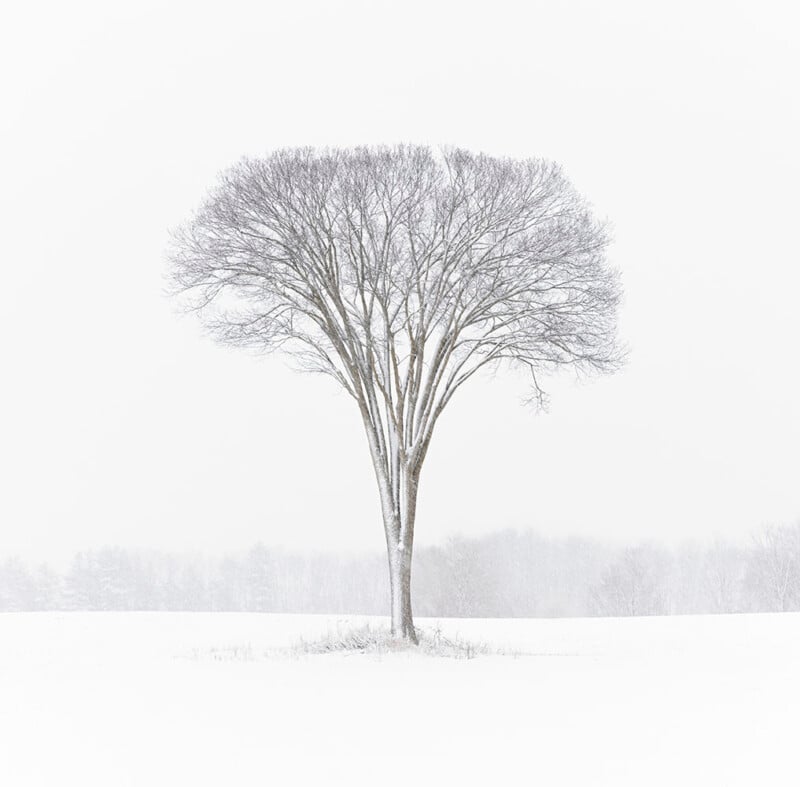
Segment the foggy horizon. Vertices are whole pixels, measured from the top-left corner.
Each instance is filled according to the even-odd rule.
[[[760,529],[743,546],[720,540],[708,545],[686,544],[670,548],[655,544],[616,545],[577,537],[545,538],[532,532],[498,531],[478,538],[452,537],[439,546],[420,546],[414,551],[416,615],[425,618],[528,618],[617,617],[800,611],[800,574],[795,557],[800,541],[800,521],[790,526]],[[17,559],[0,560],[0,611],[237,612],[382,616],[389,587],[385,555],[378,551],[354,553],[275,549],[258,542],[246,549],[215,556],[107,547],[79,552],[64,566],[27,564]]]

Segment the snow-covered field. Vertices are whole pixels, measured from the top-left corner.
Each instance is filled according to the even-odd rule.
[[[800,718],[800,614],[568,620],[442,620],[442,632],[529,654],[457,660],[416,655],[263,657],[262,651],[362,621],[335,617],[221,613],[0,613],[0,785],[6,787],[72,785],[113,787],[171,785],[469,785],[476,784],[607,785],[740,785],[797,784]]]

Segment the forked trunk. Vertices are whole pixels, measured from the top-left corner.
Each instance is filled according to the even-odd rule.
[[[392,445],[389,457],[381,448],[377,434],[365,411],[364,419],[379,490],[387,550],[390,584],[391,631],[393,637],[419,644],[414,626],[411,599],[411,572],[418,483],[421,461],[418,456],[413,463],[398,450],[396,440]]]

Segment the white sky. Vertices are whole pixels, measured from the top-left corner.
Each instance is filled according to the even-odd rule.
[[[381,549],[383,535],[368,455],[354,406],[328,380],[292,373],[280,358],[262,359],[211,344],[192,317],[179,316],[162,294],[166,232],[186,216],[221,169],[241,156],[297,144],[337,145],[402,141],[457,145],[497,154],[555,158],[616,230],[612,258],[623,273],[626,296],[620,329],[633,354],[623,373],[588,384],[557,381],[549,414],[537,415],[519,405],[525,390],[521,378],[484,378],[461,392],[440,424],[422,480],[417,543],[433,543],[454,532],[477,534],[511,526],[624,540],[742,537],[761,524],[800,517],[800,258],[797,236],[800,179],[797,22],[792,3],[669,3],[659,12],[646,3],[428,3],[226,3],[213,10],[198,4],[18,4],[0,23],[0,205],[3,227],[3,297],[0,312],[0,553],[59,559],[75,549],[112,544],[220,552],[262,541],[294,547]]]

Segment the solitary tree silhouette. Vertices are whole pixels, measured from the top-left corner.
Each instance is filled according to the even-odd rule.
[[[437,420],[459,387],[485,366],[507,362],[530,370],[534,399],[541,400],[540,374],[567,364],[580,370],[613,371],[620,359],[615,337],[620,288],[616,272],[606,264],[607,231],[556,165],[546,161],[500,159],[456,149],[436,152],[420,146],[343,149],[288,149],[260,158],[246,158],[225,172],[191,220],[174,233],[169,265],[174,284],[222,342],[290,353],[307,369],[331,375],[355,401],[363,421],[380,494],[390,573],[392,633],[416,642],[411,603],[411,565],[418,483]]]

